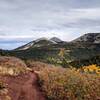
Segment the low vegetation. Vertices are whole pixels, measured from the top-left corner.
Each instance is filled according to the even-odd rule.
[[[78,70],[82,72],[95,74],[100,74],[100,66],[97,66],[96,64],[92,64],[94,65],[85,66],[79,69]]]
[[[31,60],[27,60],[26,63],[27,67],[34,70],[35,71],[40,71],[44,69],[45,68],[51,67],[55,67],[55,65],[45,63],[38,61]],[[57,65],[57,67],[58,67],[58,66]]]
[[[11,100],[10,96],[8,94],[8,89],[6,88],[6,84],[2,82],[0,82],[0,100]]]
[[[25,65],[22,61],[21,61],[17,59],[13,58],[15,59],[10,58],[6,58],[6,60],[2,59],[0,61],[1,61],[0,66],[0,75],[18,75],[22,73],[24,73],[30,70],[34,70],[38,75],[40,87],[44,94],[47,99],[45,100],[100,100],[100,67],[96,65],[94,65],[84,66],[77,69],[78,68],[69,67],[71,68],[63,68],[60,66],[56,66],[48,64],[47,64],[40,62],[31,60],[27,60]],[[0,98],[4,98],[1,100],[11,100],[11,99],[8,94],[9,91],[6,89],[5,84],[1,82],[0,85]],[[62,54],[63,53],[60,53],[60,57]],[[63,55],[62,58],[63,60]],[[26,65],[27,63],[27,67]]]
[[[29,69],[30,70],[29,68],[25,68],[17,67],[18,68],[14,67],[8,67],[10,68],[0,66],[0,75],[18,75],[22,73],[26,73]]]
[[[78,70],[74,68],[70,69],[68,68],[66,69],[58,67],[48,67],[50,68],[45,68],[40,71],[39,74],[39,82],[41,87],[45,94],[47,98],[47,100],[99,100],[100,98],[100,75],[98,74],[93,74],[82,72],[81,72]]]
[[[17,58],[13,57],[9,57],[3,56],[5,57],[0,57],[0,75],[16,75],[27,72],[29,70],[30,70],[23,61]]]

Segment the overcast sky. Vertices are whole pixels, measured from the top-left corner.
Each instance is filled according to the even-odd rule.
[[[41,37],[49,37],[47,38],[54,37],[58,37],[62,39],[62,40],[69,41],[74,39],[79,36],[89,32],[100,32],[100,0],[0,0],[0,48],[7,49],[12,49],[28,42]]]

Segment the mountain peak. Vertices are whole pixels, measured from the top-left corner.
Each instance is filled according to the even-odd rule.
[[[53,38],[49,39],[57,43],[62,42],[62,40],[60,40],[60,39],[56,37],[51,37]]]

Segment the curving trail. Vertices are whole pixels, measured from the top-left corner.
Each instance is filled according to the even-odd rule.
[[[29,73],[19,75],[17,76],[0,76],[0,80],[1,80],[5,83],[7,84],[7,88],[9,92],[8,93],[12,100],[46,100],[44,96],[40,90],[39,86],[38,85],[38,78],[36,73],[32,72],[27,72]]]

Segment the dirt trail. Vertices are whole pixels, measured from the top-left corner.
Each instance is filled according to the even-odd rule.
[[[40,90],[38,84],[38,78],[36,73],[32,72],[27,72],[29,73],[19,75],[17,76],[0,76],[0,80],[1,80],[5,83],[7,84],[7,88],[9,92],[10,93],[8,93],[12,100],[45,100],[44,96]]]

